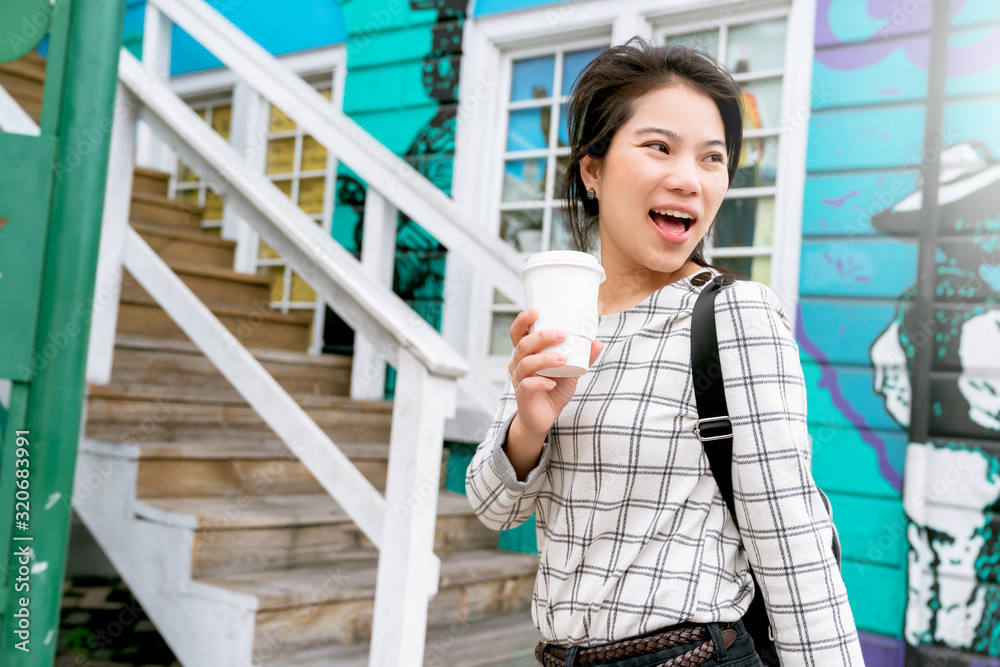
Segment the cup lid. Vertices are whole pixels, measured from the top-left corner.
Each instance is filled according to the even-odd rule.
[[[551,266],[555,265],[572,266],[594,270],[600,274],[600,283],[606,279],[605,271],[595,256],[585,252],[562,250],[564,251],[550,251],[537,253],[530,256],[520,272],[522,280],[530,270],[543,266]]]

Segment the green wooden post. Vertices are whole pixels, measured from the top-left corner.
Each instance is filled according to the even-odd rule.
[[[115,94],[125,0],[55,0],[52,19],[40,137],[27,139],[0,134],[0,218],[7,217],[8,236],[0,239],[0,315],[34,319],[31,364],[23,365],[24,333],[13,348],[18,362],[11,373],[12,357],[0,362],[0,377],[15,379],[11,410],[3,436],[0,475],[0,507],[5,508],[0,524],[5,577],[0,583],[0,602],[4,602],[0,640],[0,663],[5,667],[50,667],[54,662],[70,516],[70,502],[84,396],[86,359]],[[39,296],[5,304],[4,289],[14,282]],[[30,494],[28,520],[15,516],[14,493],[20,489]],[[29,196],[1,184],[19,173],[33,185]],[[14,0],[31,10],[28,21],[49,6],[48,0]],[[44,248],[44,254],[34,269],[18,250]],[[16,469],[29,470],[26,489],[11,488]],[[3,211],[33,201],[37,209],[10,216]],[[24,220],[41,211],[48,225],[25,226]],[[5,151],[20,141],[16,161],[4,160]],[[30,465],[19,469],[15,461],[23,451]],[[10,16],[0,13],[0,28],[8,28]],[[26,440],[16,441],[16,431],[26,432]],[[30,554],[24,558],[19,550],[30,544]],[[24,559],[27,575],[19,568]],[[26,24],[14,23],[13,31]]]

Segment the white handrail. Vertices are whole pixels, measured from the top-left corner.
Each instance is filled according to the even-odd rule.
[[[181,159],[203,177],[207,184],[261,234],[262,238],[294,267],[296,271],[330,304],[335,304],[337,312],[352,329],[363,332],[392,363],[397,359],[399,346],[407,348],[434,374],[459,378],[469,370],[465,359],[450,347],[438,333],[393,292],[379,285],[361,269],[356,259],[323,231],[265,176],[245,169],[242,156],[227,142],[209,128],[190,108],[165,86],[161,84],[124,48],[120,53],[119,79],[128,90],[141,101],[140,118],[177,151]]]
[[[258,44],[239,30],[218,11],[202,0],[150,0],[149,4],[159,9],[266,99],[279,108],[395,206],[427,231],[452,252],[469,261],[493,281],[497,288],[516,304],[523,304],[523,287],[519,274],[523,261],[515,250],[495,236],[468,220],[463,211],[436,186],[369,134],[350,118],[332,107],[327,100]]]
[[[373,543],[377,547],[381,546],[386,503],[384,498],[322,430],[246,348],[242,345],[135,231],[128,227],[123,265],[282,440]]]

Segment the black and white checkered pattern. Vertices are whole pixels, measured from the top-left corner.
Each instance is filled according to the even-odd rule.
[[[682,622],[723,622],[741,619],[752,597],[748,558],[763,589],[783,665],[836,666],[864,664],[844,584],[830,547],[832,523],[812,479],[806,419],[806,391],[797,346],[778,299],[766,285],[742,280],[719,293],[717,326],[726,395],[734,430],[733,490],[745,549],[713,478],[702,444],[693,433],[698,414],[693,391],[690,348],[691,314],[700,289],[688,277],[662,288],[628,311],[600,317],[598,336],[605,348],[550,431],[538,465],[519,483],[502,447],[516,404],[509,378],[496,419],[469,466],[465,487],[476,513],[487,526],[499,530],[517,526],[536,513],[540,563],[533,598],[533,619],[546,641],[591,646]]]

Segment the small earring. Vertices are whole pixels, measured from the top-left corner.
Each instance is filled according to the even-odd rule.
[[[594,189],[595,188],[591,188],[589,189],[588,189],[586,194],[588,199],[592,200],[596,198],[596,193]]]

